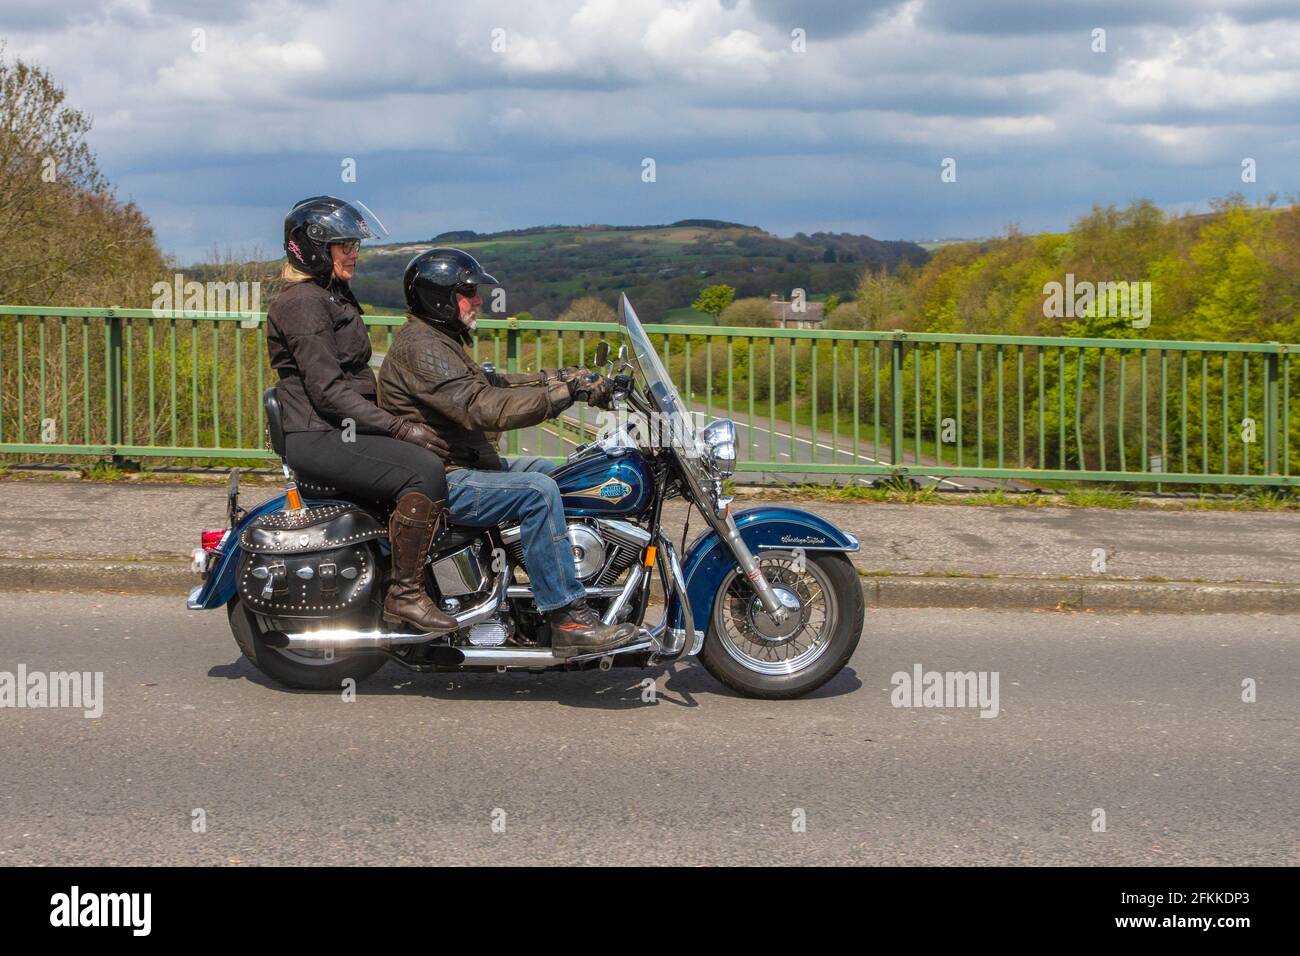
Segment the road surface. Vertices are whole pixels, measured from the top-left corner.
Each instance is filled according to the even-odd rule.
[[[790,422],[773,422],[757,414],[751,425],[747,412],[735,409],[739,458],[758,461],[773,460],[779,463],[861,464],[866,465],[890,464],[889,447],[876,450],[870,428],[862,431],[858,447],[854,449],[852,432],[836,437],[823,430],[814,435],[808,426],[796,426],[792,432]],[[579,443],[574,436],[584,428],[594,435],[598,411],[586,409],[582,418],[575,408],[561,415],[566,429],[557,429],[552,423],[521,431],[521,454],[559,456],[568,455]],[[932,457],[922,456],[922,467],[933,466],[932,473],[912,475],[920,487],[936,487],[942,490],[990,490],[999,486],[1011,490],[1031,490],[1031,484],[1019,481],[947,476],[942,466],[935,464]],[[737,473],[736,480],[742,484],[871,483],[886,476],[818,475],[774,471],[768,472],[744,470]],[[918,468],[909,444],[902,464],[910,469]],[[726,414],[725,404],[711,408],[715,418]],[[696,402],[693,407],[705,417],[705,405]],[[949,458],[955,461],[955,452],[949,450]]]
[[[99,864],[622,863],[745,864],[1296,864],[1300,671],[1295,618],[1265,616],[1155,616],[912,610],[869,611],[863,642],[846,671],[810,699],[768,703],[734,697],[693,662],[658,675],[657,703],[642,702],[642,670],[550,675],[412,674],[391,664],[360,686],[351,704],[341,694],[292,692],[270,684],[240,658],[221,612],[187,612],[176,599],[42,593],[0,593],[0,672],[78,670],[104,673],[103,716],[89,720],[78,710],[0,708],[0,864]],[[998,672],[998,716],[983,719],[975,708],[895,708],[891,675],[927,670]],[[1240,699],[1246,678],[1257,682],[1257,702]],[[1105,812],[1105,832],[1093,832],[1098,810]]]

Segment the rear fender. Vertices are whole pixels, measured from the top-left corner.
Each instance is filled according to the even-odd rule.
[[[226,538],[226,547],[206,580],[200,585],[191,590],[187,600],[187,608],[193,610],[206,610],[223,607],[235,596],[237,590],[236,575],[242,551],[238,543],[241,532],[254,520],[264,515],[283,510],[288,502],[283,494],[257,506],[247,512]],[[310,507],[329,505],[349,505],[353,502],[331,499],[312,499],[303,501],[305,506]]]

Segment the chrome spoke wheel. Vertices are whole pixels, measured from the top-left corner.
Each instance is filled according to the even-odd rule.
[[[765,611],[756,593],[744,575],[733,569],[723,583],[714,606],[714,628],[726,653],[745,668],[764,675],[790,675],[805,669],[819,659],[829,646],[838,620],[838,600],[824,570],[806,556],[783,551],[771,551],[760,554],[758,561],[763,573],[789,612],[779,625]]]

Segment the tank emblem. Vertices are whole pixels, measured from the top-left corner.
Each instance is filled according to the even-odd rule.
[[[624,497],[631,493],[632,489],[630,485],[616,479],[612,478],[601,486],[599,491],[601,498],[618,499]]]
[[[575,492],[567,493],[565,497],[588,497],[613,500],[617,500],[632,494],[632,486],[616,478],[611,477],[602,484]]]

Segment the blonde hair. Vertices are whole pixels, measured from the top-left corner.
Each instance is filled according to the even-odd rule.
[[[308,273],[301,271],[290,263],[286,262],[280,272],[278,278],[285,283],[295,283],[307,281],[311,281],[315,278]]]

